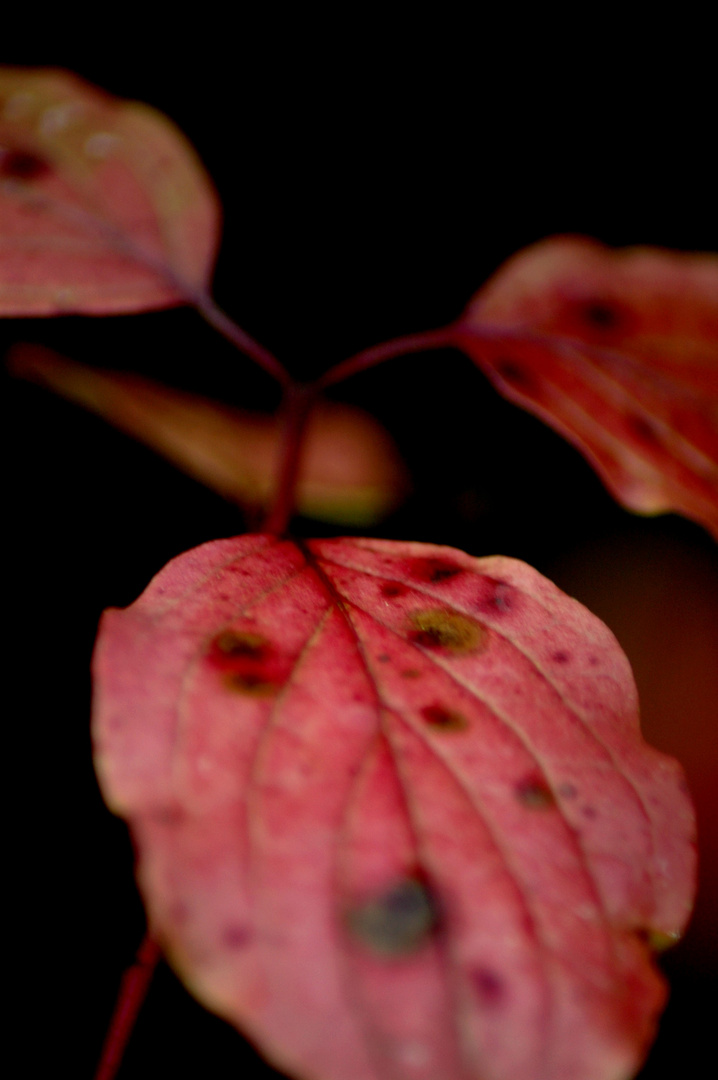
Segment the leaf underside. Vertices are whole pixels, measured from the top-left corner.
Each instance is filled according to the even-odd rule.
[[[618,1080],[637,1069],[652,1038],[666,990],[651,960],[650,943],[677,939],[688,917],[694,883],[693,816],[679,766],[640,739],[635,689],[627,660],[604,624],[525,564],[503,557],[476,559],[448,547],[372,540],[287,541],[254,534],[207,544],[170,562],[131,608],[106,612],[96,647],[94,737],[98,773],[107,803],[130,823],[138,853],[138,877],[153,932],[197,998],[241,1028],[280,1069],[315,1080]]]
[[[613,250],[590,238],[557,236],[542,241],[512,257],[479,292],[455,326],[455,342],[469,354],[504,396],[540,417],[584,453],[619,503],[642,514],[675,511],[695,520],[718,536],[718,256],[641,248]]]

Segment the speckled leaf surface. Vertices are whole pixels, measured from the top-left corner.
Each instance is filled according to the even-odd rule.
[[[243,1030],[275,1065],[293,1075],[320,1080],[617,1080],[637,1070],[653,1034],[666,989],[651,960],[651,946],[677,938],[690,914],[694,879],[693,815],[679,766],[641,741],[635,690],[628,662],[605,625],[529,567],[506,557],[476,559],[448,547],[362,539],[295,542],[251,535],[206,544],[171,561],[133,606],[104,614],[95,654],[94,741],[98,774],[107,803],[130,824],[138,854],[138,878],[152,928],[172,963],[199,999]]]
[[[581,237],[552,237],[512,257],[479,292],[456,326],[457,341],[506,397],[534,413],[576,445],[591,462],[615,497],[631,510],[648,513],[674,510],[696,520],[718,536],[718,255],[681,253],[652,248],[611,249],[594,240]]]
[[[162,308],[187,301],[189,294],[208,287],[219,240],[220,210],[215,190],[190,144],[169,119],[147,105],[119,100],[64,70],[0,67],[0,315],[110,314]]]

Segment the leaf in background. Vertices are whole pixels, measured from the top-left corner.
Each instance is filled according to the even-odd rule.
[[[143,311],[179,304],[208,286],[219,240],[220,208],[210,180],[189,143],[169,119],[144,104],[122,101],[62,70],[0,67],[0,315],[31,316],[70,313],[103,314]]]
[[[524,563],[501,557],[476,559],[448,547],[374,540],[286,541],[253,535],[209,543],[170,562],[133,606],[104,614],[95,654],[94,738],[97,770],[108,805],[130,823],[138,854],[138,876],[152,931],[196,997],[244,1030],[280,1068],[316,1080],[621,1080],[639,1068],[666,994],[648,946],[676,939],[687,921],[694,887],[693,815],[679,766],[641,741],[631,669],[612,635],[599,620]]]
[[[621,504],[641,513],[676,511],[703,524],[718,536],[718,257],[706,254],[685,254],[649,248],[610,249],[596,241],[579,237],[552,237],[512,257],[479,292],[454,328],[456,343],[470,355],[503,395],[540,417],[582,451]]]
[[[145,443],[184,471],[224,497],[245,507],[267,506],[272,499],[281,453],[281,426],[277,417],[244,411],[173,389],[134,374],[94,370],[40,346],[15,345],[8,354],[9,373],[39,384],[92,411],[126,433]],[[377,420],[358,408],[320,400],[310,418],[302,454],[302,470],[297,489],[297,508],[303,515],[340,524],[363,526],[377,521],[396,506],[409,488],[408,476],[393,441]]]

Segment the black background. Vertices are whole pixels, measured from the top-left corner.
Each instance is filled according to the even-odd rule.
[[[368,16],[360,7],[322,18],[272,9],[225,27],[209,8],[185,26],[105,28],[81,48],[67,31],[29,50],[19,37],[5,62],[66,66],[117,95],[147,101],[171,116],[194,143],[217,185],[226,215],[216,279],[216,300],[299,377],[308,378],[365,345],[452,320],[487,276],[515,251],[553,232],[581,232],[615,245],[647,243],[689,250],[717,250],[711,89],[698,26],[634,36],[605,25],[566,27],[479,18],[474,21]],[[23,1044],[30,1076],[60,1065],[78,1077],[90,1076],[120,977],[142,935],[144,917],[132,881],[132,852],[123,825],[104,810],[92,773],[88,730],[90,654],[101,609],[131,603],[166,560],[198,543],[245,530],[240,512],[97,420],[31,386],[5,379],[8,472],[6,532],[10,639],[6,835],[22,965],[15,984],[22,1017],[42,1036]],[[396,360],[337,388],[335,397],[369,407],[395,435],[413,475],[414,493],[403,507],[374,530],[378,536],[452,544],[479,555],[499,552],[525,559],[580,596],[591,594],[585,551],[600,563],[600,580],[629,574],[647,550],[660,579],[660,553],[705,570],[702,588],[718,590],[718,566],[711,543],[698,527],[675,518],[637,520],[615,505],[578,454],[537,421],[502,401],[465,358],[448,351]],[[271,382],[186,310],[133,317],[12,321],[0,325],[0,345],[38,340],[87,363],[138,371],[172,384],[248,407],[272,408],[278,399]],[[161,968],[119,1077],[125,1080],[153,1075],[231,1077],[262,1068],[232,1029],[202,1011]],[[711,1058],[718,947],[709,937],[716,912],[704,910],[695,944],[689,937],[666,961],[675,988],[660,1037],[642,1076],[656,1080]],[[299,519],[296,531],[308,535],[333,531]],[[567,570],[583,558],[584,578]]]

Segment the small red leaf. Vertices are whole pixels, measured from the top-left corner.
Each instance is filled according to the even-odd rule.
[[[506,397],[534,413],[576,445],[594,466],[616,498],[631,510],[647,513],[675,510],[701,523],[718,535],[718,256],[643,248],[611,250],[593,239],[555,236],[532,246],[509,260],[477,295],[456,326],[457,341]]]
[[[3,67],[0,71],[0,315],[107,314],[161,308],[181,303],[208,286],[219,239],[220,209],[213,187],[189,142],[167,118],[147,106],[120,100],[62,70]]]
[[[666,990],[650,959],[650,936],[678,937],[687,921],[694,886],[693,815],[679,766],[640,739],[635,690],[627,660],[604,624],[525,564],[503,557],[476,559],[447,547],[367,540],[286,541],[251,535],[207,544],[172,561],[130,608],[105,614],[96,648],[94,735],[98,774],[109,806],[129,821],[138,851],[138,875],[152,929],[172,962],[198,998],[246,1032],[281,1069],[319,1080],[479,1080],[616,1080],[636,1070],[652,1037]]]

